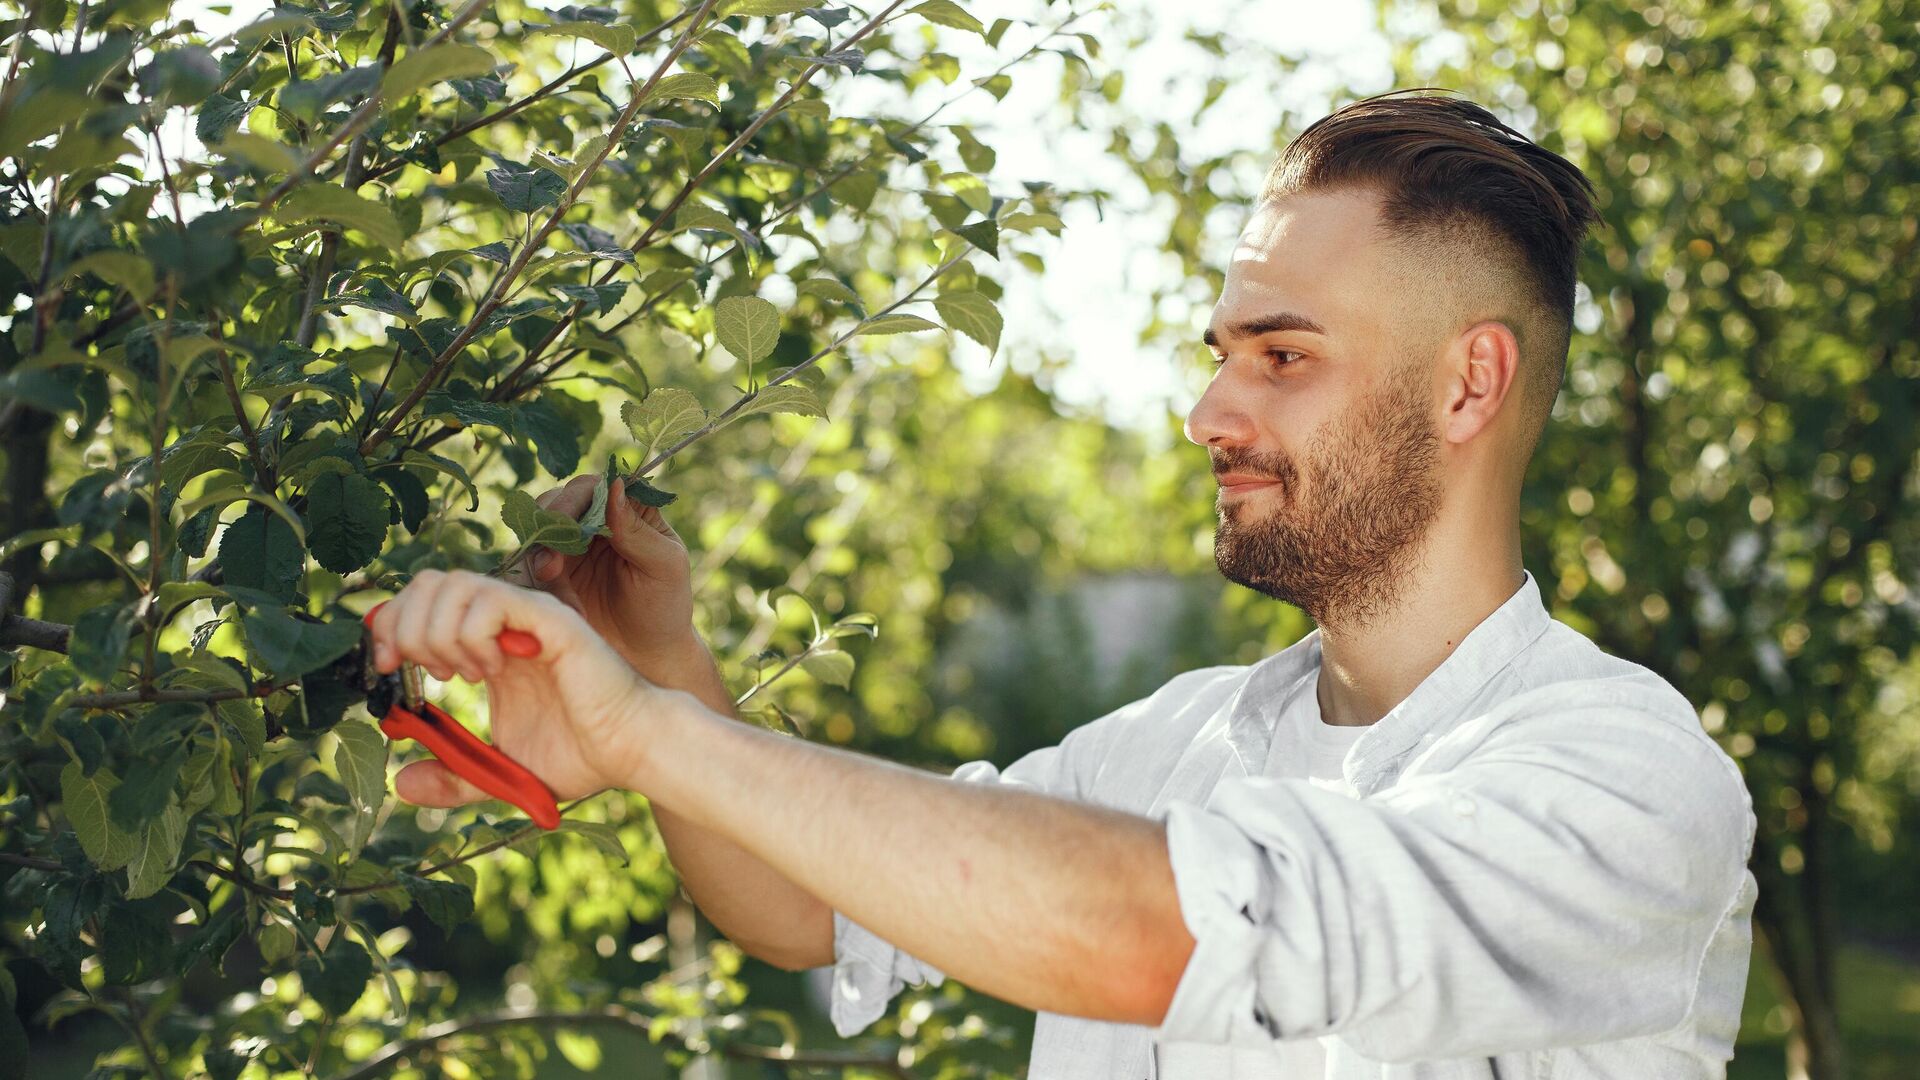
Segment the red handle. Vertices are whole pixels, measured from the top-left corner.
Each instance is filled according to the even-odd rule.
[[[415,738],[453,771],[488,794],[521,808],[541,829],[558,829],[561,818],[553,793],[537,776],[457,723],[444,710],[424,702],[418,715],[397,703],[380,722],[381,729],[390,739]]]

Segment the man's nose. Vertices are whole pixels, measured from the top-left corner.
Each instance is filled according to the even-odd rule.
[[[1244,406],[1243,395],[1235,389],[1237,376],[1231,369],[1233,365],[1229,362],[1218,372],[1189,413],[1183,426],[1184,435],[1193,443],[1204,446],[1250,444],[1256,438],[1255,427],[1249,412]]]

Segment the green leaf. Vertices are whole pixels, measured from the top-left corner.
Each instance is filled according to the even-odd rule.
[[[983,220],[953,230],[959,235],[990,256],[997,258],[998,224],[991,220]]]
[[[586,1073],[597,1072],[603,1060],[603,1051],[599,1040],[593,1034],[561,1028],[553,1030],[554,1043],[561,1055],[573,1069]]]
[[[332,761],[336,772],[351,799],[356,814],[352,836],[348,838],[350,852],[356,853],[371,833],[378,812],[385,803],[387,792],[388,739],[370,723],[343,720],[331,729],[336,739]]]
[[[83,273],[90,273],[115,286],[124,289],[136,300],[145,302],[152,296],[155,284],[152,263],[128,251],[104,250],[92,253],[70,264],[65,271],[67,280],[71,281]]]
[[[733,415],[735,420],[751,415],[766,413],[789,413],[826,418],[827,414],[812,390],[805,386],[791,383],[760,387],[752,399]]]
[[[375,481],[359,473],[323,473],[309,484],[305,517],[309,549],[320,566],[343,575],[363,567],[378,555],[384,544],[390,521],[390,502],[386,491]]]
[[[853,305],[857,308],[861,303],[858,294],[841,282],[831,278],[811,278],[800,283],[795,287],[799,293],[820,297],[821,299]]]
[[[390,106],[419,88],[447,80],[485,75],[491,73],[496,63],[494,56],[482,47],[449,42],[410,52],[392,65],[382,79],[382,92]]]
[[[271,969],[292,955],[297,945],[297,939],[292,929],[282,923],[270,923],[261,929],[255,938],[256,946],[267,968]]]
[[[303,988],[311,998],[330,1014],[336,1016],[347,1012],[362,995],[372,975],[372,960],[364,947],[352,939],[342,930],[337,930],[322,955],[304,957],[298,966]]]
[[[231,132],[216,143],[209,143],[209,148],[225,156],[238,158],[265,174],[291,173],[301,167],[302,160],[294,149],[274,140],[247,132]]]
[[[774,17],[798,13],[809,7],[821,6],[821,0],[734,0],[719,7],[718,13],[721,17],[740,16],[759,16]]]
[[[108,802],[109,815],[114,824],[125,830],[134,831],[144,828],[170,805],[183,766],[187,759],[191,745],[187,739],[178,739],[170,753],[158,758],[143,758],[135,762],[122,782],[111,792]]]
[[[399,875],[407,892],[429,918],[447,932],[452,932],[473,915],[473,890],[468,886],[459,882],[428,878],[409,873]]]
[[[778,310],[772,303],[758,297],[736,296],[721,299],[716,306],[714,320],[716,335],[721,346],[744,363],[753,364],[772,352],[778,339],[780,318]]]
[[[372,94],[380,83],[382,72],[377,64],[368,64],[316,79],[291,82],[279,90],[278,105],[297,118],[311,122],[318,119],[321,113],[331,105]]]
[[[598,849],[626,865],[631,861],[615,826],[606,823],[572,818],[562,819],[561,830],[583,836],[593,843]]]
[[[115,677],[124,658],[136,620],[133,607],[110,604],[89,608],[76,618],[69,640],[69,659],[80,673],[96,684],[104,683]]]
[[[917,13],[934,23],[976,33],[985,36],[985,28],[981,23],[952,0],[927,0],[909,9],[907,13]]]
[[[844,651],[813,652],[800,660],[800,667],[818,680],[844,689],[849,687],[855,664],[853,657]]]
[[[543,399],[525,403],[514,410],[516,433],[533,441],[540,465],[557,478],[570,476],[579,465],[581,432],[554,404]]]
[[[590,539],[607,532],[606,519],[609,494],[619,479],[617,460],[610,455],[604,472],[597,481],[588,507],[577,521],[584,535]]]
[[[949,328],[965,334],[988,348],[990,357],[996,352],[1003,328],[1003,319],[993,302],[982,293],[970,291],[943,295],[935,299],[934,306]]]
[[[290,223],[311,220],[323,220],[345,227],[359,230],[379,247],[398,253],[404,243],[405,235],[398,221],[387,207],[332,184],[312,183],[298,188],[279,203],[274,212],[279,220]]]
[[[632,26],[624,24],[604,24],[587,21],[570,21],[533,29],[532,36],[557,36],[578,38],[588,40],[617,56],[623,56],[632,52],[638,35]]]
[[[524,491],[515,489],[508,492],[503,501],[502,518],[524,547],[539,544],[566,554],[577,554],[586,551],[589,540],[575,520],[563,514],[540,507],[535,499]]]
[[[188,818],[184,810],[176,803],[170,803],[162,813],[150,820],[140,834],[134,855],[127,865],[129,881],[125,895],[129,899],[137,899],[157,893],[172,877],[173,869],[187,833]]]
[[[708,414],[691,392],[675,387],[658,387],[651,391],[641,403],[627,402],[622,409],[622,417],[638,441],[641,464],[649,462],[660,452],[708,423]]]
[[[182,972],[170,971],[174,958],[173,942],[167,919],[153,904],[113,904],[102,919],[99,947],[105,984],[124,986]]]
[[[951,128],[958,142],[960,155],[967,168],[977,173],[986,173],[992,169],[998,156],[995,151],[978,140],[968,126],[954,124]]]
[[[544,169],[521,167],[490,170],[486,175],[487,184],[508,210],[518,212],[530,212],[536,209],[558,205],[568,188],[567,180],[558,174]]]
[[[102,871],[112,871],[126,865],[137,849],[138,836],[113,824],[108,811],[108,798],[121,781],[110,769],[102,766],[89,776],[83,774],[79,762],[70,762],[61,770],[60,781],[63,809],[89,859]]]
[[[677,494],[667,492],[654,486],[646,478],[637,476],[628,479],[625,490],[628,497],[639,501],[644,505],[659,508],[670,504],[677,499]]]
[[[894,334],[941,328],[938,324],[917,315],[897,313],[876,316],[865,321],[857,328],[857,336]]]
[[[339,658],[361,641],[362,627],[358,621],[346,617],[324,622],[312,622],[296,618],[279,609],[261,608],[247,615],[243,623],[252,654],[270,671],[281,677],[294,677],[313,671]]]
[[[710,75],[698,72],[681,72],[661,78],[649,92],[646,100],[665,99],[698,99],[719,107],[718,85]]]

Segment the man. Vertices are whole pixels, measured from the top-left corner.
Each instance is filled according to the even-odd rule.
[[[1233,257],[1206,338],[1220,366],[1186,425],[1221,479],[1215,557],[1224,576],[1313,616],[1316,631],[1258,664],[1194,670],[1005,769],[973,761],[947,779],[728,721],[732,704],[690,622],[686,550],[657,512],[615,500],[611,536],[577,558],[544,553],[534,572],[548,597],[470,575],[423,574],[375,620],[379,663],[418,658],[438,675],[488,679],[497,740],[567,798],[615,784],[646,793],[690,895],[718,927],[751,953],[789,970],[834,964],[833,1020],[844,1035],[866,1027],[903,986],[946,976],[1037,1011],[1031,1077],[1520,1078],[1721,1078],[1736,1033],[1750,947],[1752,810],[1738,771],[1673,687],[1550,618],[1521,559],[1516,512],[1523,475],[1557,392],[1568,348],[1578,247],[1594,214],[1585,177],[1474,105],[1451,97],[1387,95],[1343,108],[1306,130],[1279,159]],[[438,806],[481,797],[430,760],[399,773],[401,797]],[[534,631],[548,646],[535,661],[503,658],[491,637],[507,624]],[[546,499],[577,514],[591,485],[581,480]]]

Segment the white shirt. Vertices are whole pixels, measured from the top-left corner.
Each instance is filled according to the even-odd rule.
[[[1196,669],[1001,770],[982,760],[959,766],[955,779],[1021,786],[1165,821],[1181,916],[1197,943],[1158,1028],[1039,1013],[1028,1074],[1034,1080],[1258,1078],[1289,1080],[1682,1080],[1725,1077],[1744,995],[1756,884],[1746,867],[1756,823],[1737,765],[1703,732],[1695,708],[1651,670],[1609,655],[1546,612],[1530,572],[1519,588],[1383,719],[1361,730],[1341,759],[1345,792],[1312,781],[1313,746],[1322,738],[1313,687],[1320,667],[1320,631],[1253,665]],[[939,985],[945,976],[836,912],[831,1017],[843,1037],[864,1030],[907,983]]]

